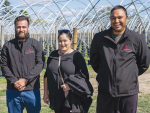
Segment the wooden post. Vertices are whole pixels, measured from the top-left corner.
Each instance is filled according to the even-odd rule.
[[[4,26],[2,24],[1,29],[1,49],[3,47],[4,43]]]
[[[46,36],[47,48],[47,54],[49,57],[49,36],[51,35],[47,34]]]
[[[34,39],[39,40],[37,38],[37,34],[34,34]]]
[[[139,26],[139,34],[141,34],[141,30],[142,26]]]
[[[11,34],[9,34],[9,40],[11,40]]]
[[[73,28],[73,49],[76,50],[77,50],[77,28]]]
[[[53,30],[52,35],[52,43],[55,44],[55,34]],[[53,46],[54,48],[54,45]]]
[[[145,38],[146,44],[147,42],[147,38],[148,34],[147,36],[147,31],[144,30]]]
[[[45,41],[44,38],[45,40],[44,35],[45,37],[44,32],[43,30],[42,39],[43,51],[45,48],[45,44],[44,46],[45,42],[44,44]]]
[[[10,39],[14,38],[13,37],[12,33],[10,36]]]
[[[89,45],[89,31],[87,31],[87,45]]]
[[[10,39],[9,34],[7,34],[7,41],[11,40]]]
[[[79,37],[81,40],[81,32],[80,30]]]
[[[89,46],[91,43],[91,32],[89,32]]]
[[[85,41],[85,35],[84,30],[82,36],[83,36],[82,39],[84,43]]]
[[[101,27],[99,25],[98,30],[99,28],[99,32],[101,32]]]
[[[58,26],[56,26],[55,29],[55,33],[56,33],[55,37],[56,41],[56,50],[58,50]]]
[[[33,38],[33,34],[31,34],[31,38]]]
[[[91,40],[93,40],[93,30],[91,30]]]
[[[50,47],[52,47],[52,33],[50,33]]]

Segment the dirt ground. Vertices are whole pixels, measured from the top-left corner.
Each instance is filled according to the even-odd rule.
[[[150,94],[150,72],[149,74],[147,73],[148,74],[144,74],[140,76],[139,77],[139,86],[140,92],[142,92],[144,94]]]

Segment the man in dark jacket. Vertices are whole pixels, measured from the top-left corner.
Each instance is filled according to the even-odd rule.
[[[111,11],[110,19],[111,23],[111,28],[102,32],[98,33],[95,35],[91,45],[90,54],[91,64],[94,70],[94,71],[98,73],[97,78],[96,78],[99,84],[98,88],[97,109],[97,113],[136,113],[137,107],[138,95],[137,95],[139,91],[138,76],[142,74],[148,69],[149,65],[149,51],[145,41],[144,36],[130,30],[126,27],[126,23],[128,19],[127,13],[125,8],[119,5],[119,6],[114,7]]]
[[[2,50],[1,54],[1,58],[0,62],[3,75],[4,75],[7,80],[7,93],[6,91],[7,102],[8,112],[11,113],[22,113],[22,112],[25,106],[28,113],[39,113],[41,108],[40,92],[39,87],[40,89],[40,80],[39,82],[40,74],[41,70],[42,72],[44,60],[43,49],[41,43],[34,39],[30,38],[29,37],[28,29],[29,25],[29,19],[24,16],[20,16],[15,19],[15,38],[5,43]]]

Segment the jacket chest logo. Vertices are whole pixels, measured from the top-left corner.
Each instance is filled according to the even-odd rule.
[[[29,48],[29,49],[24,52],[27,54],[34,53],[35,51],[34,50]]]
[[[123,46],[122,52],[132,52],[131,46],[130,48],[128,45],[128,43],[124,48]]]

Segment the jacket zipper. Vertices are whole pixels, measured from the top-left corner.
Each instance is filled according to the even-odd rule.
[[[21,65],[22,77],[23,79],[23,55],[21,51]]]
[[[21,56],[21,69],[22,75],[21,76],[23,79],[23,55],[22,51],[23,47],[23,43],[22,42],[22,46],[21,49],[19,45]]]
[[[114,77],[113,82],[114,82],[113,89],[113,93],[115,97],[116,95],[116,83],[115,85],[116,79],[116,57],[115,59],[116,55],[116,50],[115,48],[115,53],[113,59],[113,79]]]

